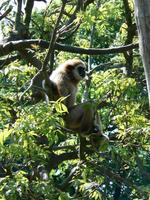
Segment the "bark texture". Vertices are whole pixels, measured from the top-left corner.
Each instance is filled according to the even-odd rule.
[[[150,0],[134,0],[135,4],[135,16],[138,30],[139,38],[140,52],[142,57],[145,73],[147,85],[148,90],[149,104],[149,108],[150,106]]]

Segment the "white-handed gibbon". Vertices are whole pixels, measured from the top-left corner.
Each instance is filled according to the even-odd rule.
[[[45,91],[46,100],[57,100],[61,97],[66,97],[66,98],[63,103],[69,108],[73,106],[75,102],[77,90],[77,86],[80,81],[84,78],[86,74],[85,69],[86,71],[86,67],[84,63],[84,62],[78,59],[70,59],[65,62],[57,67],[52,73],[49,77],[49,79],[48,80],[44,80],[42,84]]]

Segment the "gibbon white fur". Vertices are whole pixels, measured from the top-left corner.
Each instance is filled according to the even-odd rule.
[[[86,71],[86,67],[84,63],[84,62],[78,59],[70,59],[65,62],[57,67],[52,73],[49,78],[49,80],[44,80],[43,83],[43,87],[46,92],[46,99],[52,100],[56,100],[60,98],[61,97],[66,97],[66,98],[63,103],[69,108],[73,106],[75,102],[76,98],[77,88],[78,83],[84,78],[86,74],[85,69]]]

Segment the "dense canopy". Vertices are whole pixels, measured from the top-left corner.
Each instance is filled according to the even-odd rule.
[[[148,93],[144,69],[139,51],[139,44],[138,33],[134,15],[134,0],[32,0],[6,0],[0,2],[0,32],[1,36],[0,49],[0,164],[0,198],[9,200],[26,199],[33,199],[66,200],[70,199],[95,200],[150,200],[150,117],[148,99]],[[78,57],[87,64],[87,78],[79,85],[76,104],[90,100],[99,103],[98,113],[101,119],[103,131],[105,136],[95,148],[86,137],[87,143],[84,147],[84,159],[82,160],[79,155],[81,143],[80,135],[65,128],[63,118],[67,110],[61,100],[46,102],[37,88],[41,88],[42,77],[38,75],[41,70],[50,72],[66,60]],[[30,85],[30,81],[34,77],[38,78],[35,85]]]

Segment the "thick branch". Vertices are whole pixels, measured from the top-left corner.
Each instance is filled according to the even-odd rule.
[[[125,16],[128,27],[131,27],[132,26],[132,22],[131,9],[130,9],[128,0],[123,0],[123,4],[124,8]]]
[[[24,20],[27,30],[29,29],[29,23],[30,25],[32,11],[34,4],[34,0],[27,0],[25,9],[26,17],[25,15],[25,20]]]
[[[66,160],[68,160],[77,159],[78,157],[78,152],[76,151],[72,151],[72,152],[60,154],[61,155],[51,154],[49,160],[47,164],[47,170],[50,171],[53,169],[57,168],[59,164]]]
[[[17,3],[18,3],[16,16],[15,25],[15,30],[19,31],[20,30],[19,27],[20,29],[21,20],[21,16],[22,4],[22,0],[18,0]]]
[[[133,42],[133,38],[134,38],[136,32],[136,28],[135,24],[132,23],[132,19],[131,10],[129,4],[129,0],[123,0],[124,8],[125,15],[127,26],[128,26],[127,31],[127,35],[125,43],[125,45],[127,45]],[[132,71],[133,59],[133,51],[131,50],[132,51],[124,52],[124,56],[126,61],[127,71],[128,75],[131,75]]]
[[[75,47],[63,44],[57,43],[55,45],[55,49],[60,51],[64,51],[66,52],[82,54],[93,55],[111,54],[116,53],[122,53],[129,50],[134,49],[139,47],[140,46],[136,43],[137,44],[131,44],[119,47],[103,48],[104,49],[98,48],[85,48]],[[37,45],[41,47],[42,48],[48,48],[49,44],[49,43],[43,40],[39,40],[35,39],[36,40],[22,40],[9,42],[4,44],[0,44],[0,56],[3,56],[8,54],[14,51],[18,51],[23,50],[26,48],[32,48],[32,45]]]
[[[138,44],[132,44],[124,46],[118,47],[106,48],[100,49],[102,48],[85,48],[75,47],[63,44],[56,43],[55,49],[56,48],[57,50],[73,53],[85,54],[90,55],[98,55],[107,54],[118,53],[122,53],[129,50],[136,48],[138,48]]]

